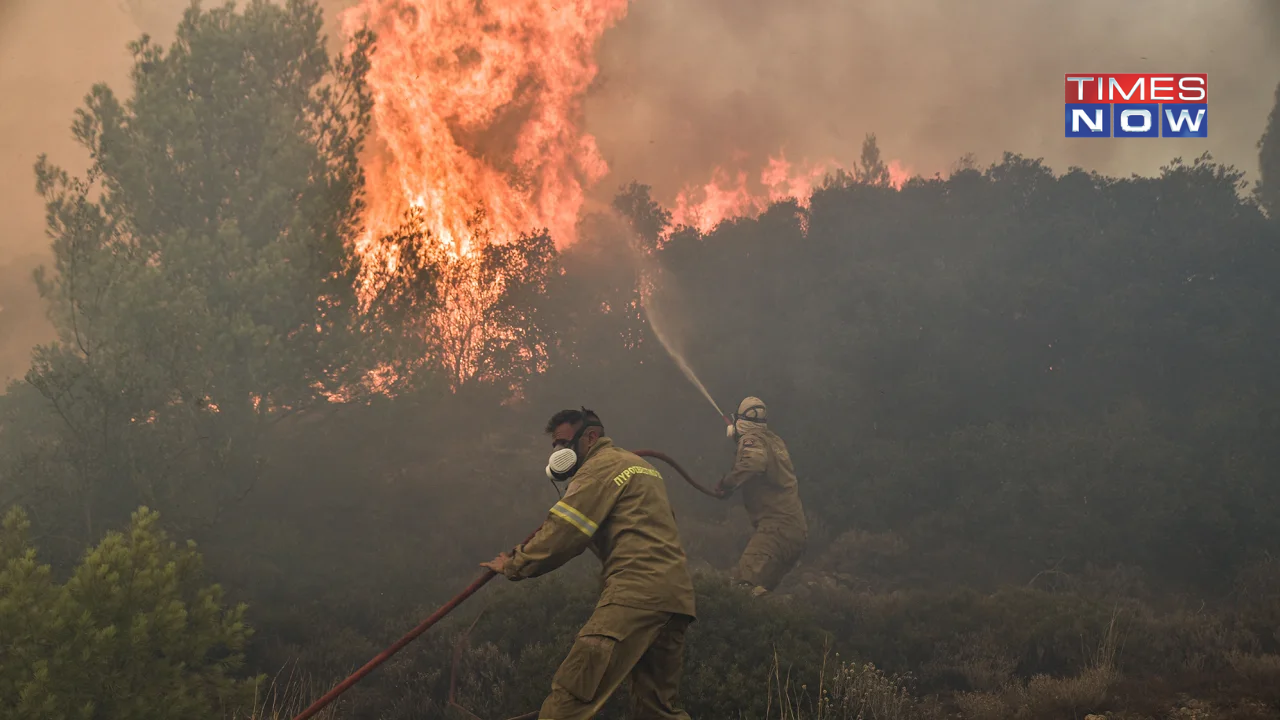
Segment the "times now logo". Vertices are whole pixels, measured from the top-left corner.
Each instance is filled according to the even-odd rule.
[[[1207,74],[1066,74],[1065,79],[1065,134],[1067,138],[1086,137],[1207,138]]]

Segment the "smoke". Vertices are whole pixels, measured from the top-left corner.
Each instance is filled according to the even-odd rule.
[[[629,16],[602,40],[600,81],[588,107],[590,130],[595,134],[618,183],[634,179],[654,185],[656,199],[668,204],[683,184],[706,182],[714,167],[758,171],[769,154],[784,150],[788,160],[835,158],[852,165],[866,132],[876,133],[887,158],[896,158],[922,174],[946,173],[963,153],[973,152],[982,164],[997,161],[1006,149],[1041,158],[1058,171],[1074,165],[1118,175],[1153,173],[1175,156],[1194,157],[1206,151],[1251,173],[1256,170],[1256,148],[1280,73],[1271,72],[1279,55],[1280,5],[1262,0],[1210,4],[1194,0],[1077,0],[977,0],[954,3],[919,0],[795,0],[783,4],[751,0],[648,0],[632,4]],[[1063,138],[1062,77],[1067,72],[1206,72],[1211,82],[1209,140],[1068,140]]]
[[[0,95],[8,100],[0,105],[0,177],[0,213],[7,219],[0,237],[0,265],[31,252],[43,251],[46,242],[43,231],[44,209],[35,191],[34,162],[41,151],[78,172],[88,160],[72,142],[70,131],[74,110],[95,81],[120,82],[126,77],[125,43],[133,31],[127,16],[107,2],[84,3],[73,0],[7,0],[0,24]]]
[[[625,220],[615,214],[617,221],[626,227],[625,234],[640,286],[641,308],[650,328],[668,354],[688,380],[703,396],[720,417],[725,417],[722,410],[687,360],[685,349],[687,339],[691,330],[687,323],[684,302],[676,282],[653,256],[643,252],[639,237],[627,224]]]
[[[26,372],[31,345],[52,339],[54,334],[45,317],[30,274],[36,267],[49,262],[43,203],[35,190],[34,164],[42,152],[72,173],[82,174],[88,164],[88,154],[73,141],[71,127],[75,112],[94,83],[106,82],[119,92],[125,89],[131,61],[126,44],[142,33],[125,3],[76,0],[0,0],[0,97],[7,98],[0,106],[0,214],[6,219],[0,235],[0,393],[5,382]],[[157,1],[145,3],[157,19],[158,29],[175,25],[184,2],[165,0],[174,12],[160,20]]]
[[[70,132],[75,112],[94,83],[107,82],[117,93],[127,94],[132,59],[126,46],[145,32],[158,42],[170,43],[188,0],[0,0],[0,98],[0,174],[0,214],[6,219],[0,234],[0,393],[5,379],[23,374],[28,363],[30,346],[53,338],[30,276],[36,266],[49,262],[43,203],[35,191],[34,165],[41,152],[73,174],[82,174],[90,162],[87,153],[75,143]],[[341,0],[322,2],[330,19],[345,3]],[[338,43],[337,31],[330,31],[331,39]]]
[[[39,154],[48,153],[52,161],[77,174],[87,168],[88,156],[70,136],[74,113],[95,82],[107,82],[118,94],[127,95],[132,59],[126,45],[146,32],[158,43],[170,43],[189,0],[0,0],[0,96],[7,100],[0,104],[0,210],[6,221],[0,237],[0,265],[31,253],[47,253],[43,206],[35,190],[34,165]],[[330,21],[345,4],[344,0],[325,0],[322,4]],[[335,25],[329,33],[336,47],[339,40]]]
[[[53,333],[44,319],[41,301],[32,281],[32,273],[43,259],[34,255],[20,258],[8,263],[0,262],[0,394],[11,380],[21,377],[30,364],[29,348],[38,343],[50,340]]]

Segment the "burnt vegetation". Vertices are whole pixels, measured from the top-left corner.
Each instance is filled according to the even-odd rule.
[[[723,576],[748,532],[741,510],[668,480],[700,592],[681,694],[698,718],[1266,718],[1280,713],[1280,247],[1276,115],[1261,143],[1262,179],[1250,193],[1240,172],[1207,159],[1174,160],[1156,177],[1108,178],[1011,154],[983,170],[966,157],[952,174],[890,187],[872,139],[855,174],[833,176],[805,207],[791,201],[703,233],[675,226],[644,185],[622,187],[614,206],[625,221],[585,217],[581,242],[562,251],[543,233],[484,251],[461,271],[426,251],[359,301],[360,148],[370,115],[362,77],[374,39],[362,36],[350,57],[328,56],[311,2],[188,12],[172,49],[139,43],[131,101],[95,88],[74,128],[95,159],[83,180],[40,163],[55,260],[38,281],[60,339],[36,349],[29,372],[0,395],[0,505],[12,508],[0,537],[0,700],[28,717],[288,717],[418,621],[478,573],[475,565],[529,532],[555,498],[542,474],[548,409],[592,406],[622,446],[661,448],[707,483],[726,471],[732,452],[713,413],[652,336],[640,304],[638,267],[657,265],[678,308],[684,353],[718,399],[760,395],[793,453],[815,538],[777,597],[759,602],[729,589]],[[510,717],[534,708],[596,595],[589,557],[548,579],[491,587],[344,697],[333,718],[451,718],[448,697],[481,718]],[[466,311],[466,347],[449,347],[439,312],[467,301],[466,277],[502,285]],[[388,246],[431,248],[410,223]],[[199,554],[166,538],[195,539]]]

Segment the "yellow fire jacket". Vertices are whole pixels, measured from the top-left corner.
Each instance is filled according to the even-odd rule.
[[[662,477],[656,469],[641,458],[614,445],[608,437],[597,439],[560,502],[551,508],[546,521],[532,539],[515,550],[502,573],[512,581],[535,577],[552,571],[590,548],[602,561],[603,589],[598,606],[614,604],[654,611],[695,615],[694,592],[685,554]]]
[[[772,431],[760,426],[752,427],[748,425],[749,429],[741,435],[733,468],[719,485],[724,490],[729,492],[741,486],[745,506],[753,526],[758,529],[778,529],[807,534],[807,524],[799,495],[796,475],[786,444]]]

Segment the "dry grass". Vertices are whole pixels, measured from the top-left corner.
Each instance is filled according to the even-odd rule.
[[[807,684],[794,685],[789,673],[783,674],[780,662],[775,652],[768,692],[767,718],[781,720],[912,720],[934,717],[934,708],[919,702],[908,690],[909,676],[888,675],[869,663],[843,663],[837,654],[833,657],[826,652],[815,690],[811,690]]]
[[[933,659],[921,668],[921,673],[925,677],[953,674],[963,678],[970,690],[984,692],[995,692],[1003,689],[1014,679],[1018,663],[1013,652],[991,627],[981,631],[959,635],[954,644],[950,644]]]
[[[994,720],[1068,717],[1077,718],[1099,711],[1105,706],[1110,690],[1118,679],[1116,664],[1121,642],[1118,626],[1119,610],[1113,613],[1102,639],[1092,655],[1089,665],[1077,676],[1061,678],[1044,675],[1033,676],[1025,685],[1009,679],[999,690],[962,693],[953,698],[965,720]]]
[[[1273,687],[1280,687],[1280,655],[1252,655],[1236,651],[1228,656],[1228,660],[1233,670],[1249,681]]]
[[[283,670],[274,677],[266,687],[259,686],[255,694],[255,700],[253,714],[242,720],[290,720],[330,689],[308,676],[298,674],[295,668],[291,668],[287,677]],[[317,720],[337,720],[336,705],[331,705],[314,716]]]

